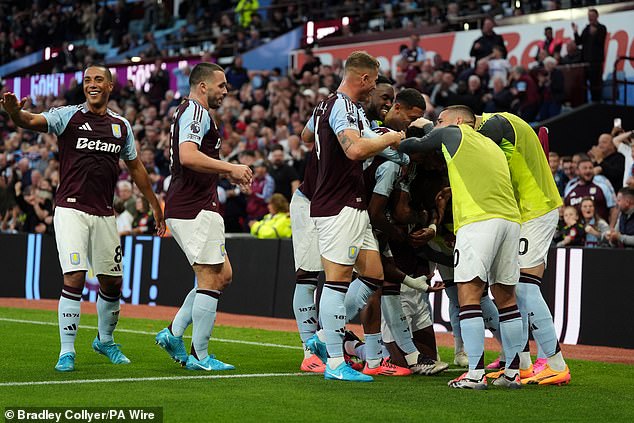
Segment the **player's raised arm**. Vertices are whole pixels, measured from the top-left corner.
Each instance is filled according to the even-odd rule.
[[[45,117],[41,114],[34,114],[24,110],[22,110],[28,99],[26,96],[20,102],[14,93],[8,92],[3,94],[3,97],[0,102],[16,125],[23,128],[40,132],[48,132],[48,123]]]

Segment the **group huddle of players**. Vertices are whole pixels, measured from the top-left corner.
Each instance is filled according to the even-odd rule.
[[[566,384],[571,376],[561,354],[550,314],[539,289],[552,233],[556,230],[560,200],[538,137],[529,125],[514,115],[503,113],[475,116],[467,106],[450,106],[441,112],[435,126],[424,117],[427,107],[424,95],[412,88],[396,93],[389,80],[379,78],[376,60],[364,52],[355,52],[347,59],[343,80],[337,92],[318,105],[302,134],[303,141],[313,148],[304,181],[291,200],[296,282],[293,306],[304,349],[303,371],[324,373],[326,379],[368,382],[378,375],[437,374],[449,366],[438,358],[428,294],[445,290],[450,300],[450,313],[455,341],[455,363],[470,370],[448,383],[453,388],[487,389],[487,377],[496,385],[514,389],[526,384]],[[499,370],[485,375],[483,358],[485,325],[503,345]],[[528,324],[544,358],[533,367],[528,348]],[[363,325],[364,342],[345,329],[345,324],[359,315]],[[324,270],[326,279],[317,311],[315,296],[319,272]],[[427,282],[436,269],[444,281],[432,286]],[[495,299],[495,305],[488,294],[489,287]]]

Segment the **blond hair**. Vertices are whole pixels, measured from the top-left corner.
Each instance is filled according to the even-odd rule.
[[[380,66],[378,60],[374,57],[364,51],[355,51],[349,55],[347,59],[343,70],[347,73],[351,70],[358,71],[356,72],[367,70],[378,71]]]

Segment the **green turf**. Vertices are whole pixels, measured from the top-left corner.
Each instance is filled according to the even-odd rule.
[[[462,422],[510,420],[515,421],[594,421],[599,422],[634,421],[634,366],[569,360],[573,378],[569,386],[526,387],[516,392],[490,386],[488,391],[479,392],[448,389],[446,382],[460,373],[455,371],[433,377],[375,378],[375,382],[366,384],[327,382],[320,376],[298,376],[231,379],[206,379],[26,386],[0,386],[0,406],[56,406],[95,407],[100,406],[163,407],[165,422],[198,421],[303,421]],[[77,340],[76,372],[63,374],[52,370],[58,355],[58,331],[56,326],[0,321],[0,344],[4,356],[0,363],[0,384],[14,382],[209,375],[203,372],[190,372],[173,363],[161,349],[154,345],[153,336],[120,332],[115,337],[133,363],[126,366],[113,366],[103,357],[92,352],[90,344],[96,333],[93,329],[80,329]],[[236,365],[237,370],[218,374],[297,373],[302,350],[211,341],[211,349],[219,358]],[[297,335],[293,333],[224,327],[214,329],[214,338],[297,346]],[[0,308],[0,319],[18,319],[56,323],[56,312]],[[155,333],[166,325],[164,321],[123,318],[117,328]],[[96,315],[83,315],[82,326],[96,326]],[[441,349],[441,356],[449,361],[452,351]],[[488,353],[486,358],[493,359],[494,353]]]

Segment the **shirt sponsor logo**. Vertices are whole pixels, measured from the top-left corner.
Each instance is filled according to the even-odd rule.
[[[121,130],[121,126],[118,124],[112,124],[112,130],[113,136],[117,138],[121,138],[122,135]]]
[[[99,151],[111,153],[120,153],[121,149],[120,145],[113,143],[104,142],[100,140],[90,140],[87,138],[81,138],[77,138],[76,149],[81,150],[86,150]]]

